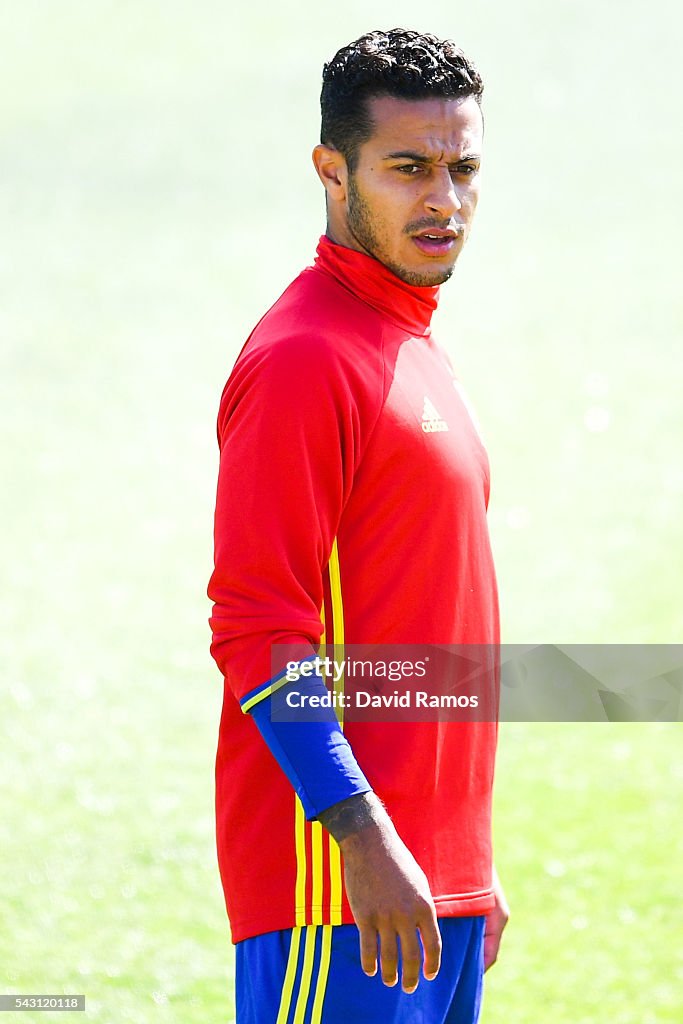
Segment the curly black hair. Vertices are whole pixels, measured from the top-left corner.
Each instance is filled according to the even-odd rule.
[[[359,147],[372,136],[373,125],[368,113],[367,99],[377,96],[386,95],[408,99],[420,99],[428,97],[462,97],[473,96],[481,106],[483,83],[475,64],[450,40],[442,40],[431,34],[397,28],[387,31],[372,31],[340,49],[330,61],[324,65],[321,98],[321,142],[333,146],[343,154],[350,171],[355,169]]]

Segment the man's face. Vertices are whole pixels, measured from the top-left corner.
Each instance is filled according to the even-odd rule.
[[[375,127],[372,137],[360,147],[356,167],[348,176],[345,212],[344,238],[337,239],[377,258],[405,282],[420,286],[439,285],[449,278],[468,234],[478,200],[483,127],[481,110],[473,96],[462,99],[431,98],[412,101],[386,96],[369,100],[369,113]]]

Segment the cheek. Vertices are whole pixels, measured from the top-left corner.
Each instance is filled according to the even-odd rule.
[[[479,200],[480,190],[478,185],[474,185],[469,191],[468,202],[473,212],[476,208]]]
[[[374,191],[370,198],[374,217],[377,221],[389,226],[402,223],[413,206],[415,201],[412,196],[406,196],[405,191],[398,189],[387,184],[383,184]]]
[[[478,202],[478,192],[474,191],[468,191],[465,195],[461,197],[462,211],[465,215],[467,219],[471,219],[475,212]]]

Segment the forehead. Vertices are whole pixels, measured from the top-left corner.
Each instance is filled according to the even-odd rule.
[[[433,97],[415,100],[386,96],[369,99],[368,112],[374,125],[373,135],[364,146],[372,147],[374,152],[391,152],[407,150],[424,151],[438,159],[441,155],[449,159],[457,158],[466,152],[480,152],[483,133],[483,121],[481,111],[475,98],[471,96],[464,98],[447,98]]]

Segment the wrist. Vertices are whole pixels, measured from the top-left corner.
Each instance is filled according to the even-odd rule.
[[[387,823],[389,819],[379,798],[371,791],[352,796],[334,805],[317,815],[318,819],[340,846],[342,850],[349,845],[353,838],[370,829],[375,829]]]

